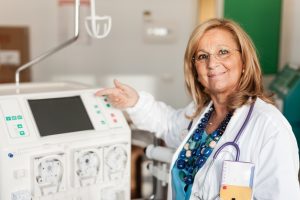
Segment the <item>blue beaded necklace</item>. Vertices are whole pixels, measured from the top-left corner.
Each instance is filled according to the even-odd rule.
[[[223,134],[234,112],[229,112],[216,130],[209,135],[207,137],[205,141],[201,143],[201,140],[208,122],[214,109],[213,104],[209,109],[207,113],[205,113],[203,118],[200,121],[193,133],[184,146],[177,159],[176,163],[176,167],[178,168],[180,180],[184,182],[186,185],[184,189],[186,191],[189,185],[193,184],[195,176],[199,169],[203,166],[210,155]]]

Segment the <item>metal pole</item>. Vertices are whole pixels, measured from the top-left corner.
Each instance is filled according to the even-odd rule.
[[[75,2],[75,22],[74,37],[66,41],[58,46],[51,49],[25,64],[20,67],[16,70],[15,77],[16,88],[18,89],[19,88],[20,78],[20,72],[29,67],[41,61],[55,53],[68,46],[77,40],[79,36],[79,22],[80,4],[80,0],[74,0]]]

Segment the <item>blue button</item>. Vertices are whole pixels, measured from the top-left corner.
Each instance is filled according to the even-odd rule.
[[[12,116],[12,120],[17,120],[17,117],[16,116]]]
[[[8,157],[11,158],[13,158],[14,154],[12,153],[8,153]]]
[[[17,118],[19,120],[21,120],[23,117],[20,115],[18,115]]]
[[[25,133],[24,131],[20,131],[19,133],[22,137],[23,135],[24,137]]]
[[[10,115],[9,117],[8,115],[6,118],[6,121],[10,121],[11,119]]]
[[[19,128],[23,128],[23,125],[21,124],[17,124],[18,129]]]

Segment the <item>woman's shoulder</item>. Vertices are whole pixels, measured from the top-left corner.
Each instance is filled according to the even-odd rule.
[[[279,109],[274,105],[266,102],[259,98],[258,97],[255,103],[255,113],[260,114],[258,115],[263,116],[267,118],[271,117],[272,118],[281,118],[279,119],[285,118]]]
[[[266,102],[259,98],[257,98],[254,108],[253,113],[253,118],[260,122],[260,124],[263,124],[274,131],[281,131],[283,130],[288,131],[288,130],[292,131],[291,126],[287,120],[278,108],[274,105]]]
[[[273,113],[273,112],[275,113],[280,112],[278,108],[274,105],[266,102],[260,98],[257,98],[255,103],[255,107],[259,110],[258,111],[262,112],[266,112],[270,113],[269,112]]]
[[[258,98],[254,106],[252,124],[253,128],[252,130],[255,134],[256,138],[260,138],[259,140],[262,148],[268,144],[273,145],[288,146],[292,151],[294,156],[298,158],[298,150],[296,138],[291,126],[287,119],[284,116],[277,107]],[[260,149],[258,143],[255,148]]]

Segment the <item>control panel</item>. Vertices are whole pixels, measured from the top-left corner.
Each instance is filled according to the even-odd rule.
[[[19,105],[16,99],[12,99],[10,100],[2,100],[0,106],[1,104],[1,109],[3,117],[7,127],[10,137],[14,138],[17,137],[25,137],[29,134],[24,121],[23,113],[22,113]]]

